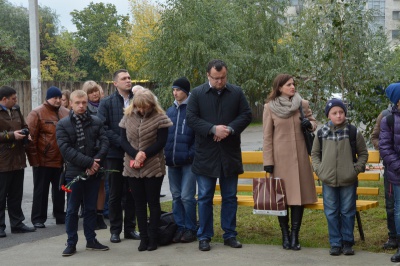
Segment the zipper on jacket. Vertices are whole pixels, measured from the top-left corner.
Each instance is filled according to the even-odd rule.
[[[173,146],[172,155],[172,159],[173,165],[176,165],[175,160],[175,155],[176,143],[178,132],[179,123],[180,113],[180,109],[179,107],[177,108],[178,112],[176,122],[176,126],[175,130]]]

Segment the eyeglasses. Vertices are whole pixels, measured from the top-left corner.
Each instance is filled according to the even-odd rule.
[[[209,77],[215,81],[221,81],[225,80],[227,76],[226,75],[222,77],[217,78],[213,77],[210,75],[208,75]]]

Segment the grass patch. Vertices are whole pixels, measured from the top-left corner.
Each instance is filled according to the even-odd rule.
[[[365,197],[360,197],[360,199],[379,200],[379,207],[360,212],[363,229],[364,229],[365,241],[361,241],[356,222],[354,233],[356,243],[354,247],[357,250],[363,250],[373,252],[386,252],[382,249],[382,245],[387,239],[386,214],[384,200],[383,178],[381,181],[376,181],[360,182],[360,186],[378,186],[380,190],[378,198],[374,196]],[[273,216],[259,215],[252,214],[252,207],[243,206],[239,206],[237,214],[237,223],[238,239],[245,244],[258,244],[281,245],[281,235],[277,217]],[[305,209],[300,234],[300,244],[305,247],[324,248],[329,248],[328,232],[326,219],[323,211],[315,210]],[[214,227],[215,235],[212,241],[223,242],[222,236],[223,232],[220,226],[220,215],[221,205],[214,205]],[[172,207],[171,201],[161,203],[162,210],[167,211],[171,211]],[[391,255],[394,251],[388,251]]]

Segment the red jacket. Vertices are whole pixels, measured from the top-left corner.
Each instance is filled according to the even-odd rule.
[[[59,109],[51,105],[46,101],[45,103],[32,110],[28,115],[27,122],[32,139],[28,146],[27,153],[29,162],[31,166],[38,166],[59,168],[62,166],[63,160],[56,141],[56,125],[60,119],[61,119],[69,115],[69,110],[62,106]]]

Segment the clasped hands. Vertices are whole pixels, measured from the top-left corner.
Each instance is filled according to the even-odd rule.
[[[229,136],[231,132],[228,126],[222,125],[219,125],[215,126],[215,133],[213,139],[214,141],[218,142],[224,139],[228,136]]]
[[[144,162],[147,157],[146,156],[145,152],[141,151],[139,151],[136,156],[134,162],[133,160],[133,164],[131,164],[131,168],[132,167],[136,169],[143,167]]]
[[[94,159],[94,161],[91,167],[87,169],[86,170],[86,174],[90,176],[96,174],[97,172],[100,168],[100,163],[99,165],[100,159]]]

